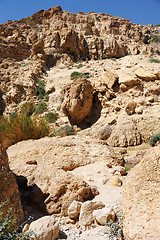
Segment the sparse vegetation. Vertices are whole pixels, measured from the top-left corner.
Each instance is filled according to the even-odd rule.
[[[43,81],[39,80],[38,82],[37,91],[37,96],[39,99],[43,99],[45,95],[45,90],[44,86],[45,88],[45,83]]]
[[[131,168],[131,166],[127,165],[125,167],[126,172],[129,172]]]
[[[155,24],[154,27],[160,27],[160,24]]]
[[[150,61],[148,62],[153,63],[160,63],[160,60],[158,59],[152,59],[154,58],[148,60]]]
[[[3,210],[3,206],[7,203],[5,202],[1,203],[0,204],[0,239],[3,240],[26,240],[33,239],[33,233],[19,233],[16,228],[15,226],[16,220],[14,217],[13,219],[12,208],[9,208],[9,209],[4,217]]]
[[[107,59],[108,58],[106,54],[103,53],[102,58],[103,59]]]
[[[127,55],[132,55],[132,53],[130,52],[128,52]]]
[[[28,116],[32,115],[33,114],[35,110],[35,106],[34,102],[26,102],[22,105],[21,109],[21,113],[26,114]]]
[[[26,63],[21,66],[24,67],[30,64],[28,63]]]
[[[118,59],[115,58],[111,58],[112,61],[116,61]]]
[[[37,114],[41,114],[45,112],[46,110],[47,112],[47,104],[44,102],[40,102],[36,108],[35,113]]]
[[[57,111],[60,111],[61,109],[61,105],[57,106]]]
[[[123,226],[123,218],[118,212],[116,215],[116,221],[113,221],[111,218],[109,221],[107,224],[107,225],[110,229],[109,232],[109,238],[110,240],[114,240],[123,239],[122,224]]]
[[[80,60],[75,63],[78,64],[79,64],[83,62],[83,60]]]
[[[71,73],[70,77],[72,78],[70,79],[81,78],[89,78],[89,74],[88,73],[84,73],[84,74],[74,71],[76,72]]]
[[[143,55],[147,55],[149,53],[145,50],[143,50],[142,53]]]
[[[149,139],[149,143],[152,147],[156,145],[158,141],[159,143],[160,141],[160,133],[154,135]]]
[[[32,118],[30,117],[32,116],[27,116],[26,114],[20,113],[19,115],[12,117],[14,116],[6,117],[1,117],[0,120],[0,129],[4,143],[5,146],[9,146],[23,140],[34,139],[38,139],[43,137],[49,134],[49,128],[45,120],[44,119],[40,120],[39,121],[36,117]]]
[[[45,117],[45,119],[48,121],[46,122],[53,123],[58,119],[58,114],[55,112],[48,112]]]
[[[73,126],[66,125],[62,127],[61,127],[57,130],[56,130],[50,135],[51,137],[58,136],[65,137],[63,136],[75,135],[75,132]]]
[[[46,74],[47,72],[47,70],[46,69],[42,69],[42,72]]]
[[[83,63],[82,65],[81,63],[77,65],[77,67],[78,69],[83,67]]]
[[[152,37],[151,35],[151,40],[154,42],[160,42],[160,36],[158,35],[153,35]]]
[[[100,22],[100,18],[97,16],[95,16],[95,19]]]

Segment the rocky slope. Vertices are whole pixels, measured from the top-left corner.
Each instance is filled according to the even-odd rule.
[[[20,102],[36,98],[36,86],[38,78],[47,67],[53,66],[59,61],[69,64],[80,59],[102,59],[116,57],[123,57],[128,53],[137,54],[145,52],[152,53],[159,53],[159,45],[152,41],[153,36],[158,36],[159,31],[150,25],[144,26],[131,23],[128,20],[106,14],[98,14],[91,12],[87,14],[82,13],[76,14],[63,11],[59,5],[46,11],[42,10],[29,17],[23,19],[19,21],[9,21],[4,24],[0,24],[0,66],[1,88],[0,98],[1,106],[1,114],[4,110],[7,113],[15,110]]]

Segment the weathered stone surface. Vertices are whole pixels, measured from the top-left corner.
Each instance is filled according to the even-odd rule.
[[[124,224],[124,235],[127,240],[146,240],[153,239],[158,240],[160,235],[159,220],[160,222],[160,211],[159,207],[160,195],[160,150],[160,145],[156,146],[158,147],[150,148],[141,159],[141,161],[134,168],[130,170],[128,175],[124,183],[123,198],[122,202],[123,204],[123,208],[125,213]]]
[[[82,204],[81,210],[80,212],[79,221],[80,225],[87,226],[91,225],[93,222],[95,218],[93,215],[93,211],[97,209],[100,209],[104,207],[104,204],[101,202],[90,201],[86,201],[86,202]]]
[[[155,71],[151,69],[146,69],[140,68],[135,71],[135,75],[142,79],[146,81],[152,81],[158,79],[158,75]]]
[[[55,221],[54,215],[50,216],[45,216],[31,223],[28,231],[31,232],[36,235],[36,240],[56,240],[59,236],[59,225],[57,221],[56,219]],[[33,236],[34,238],[34,235]]]
[[[100,129],[98,133],[98,139],[103,140],[105,140],[109,138],[111,134],[111,129],[109,125],[105,126],[101,128]]]
[[[93,95],[93,88],[89,81],[84,79],[82,80],[77,80],[72,83],[66,87],[65,92],[65,97],[62,106],[62,108],[64,112],[68,117],[72,124],[76,124],[78,125],[82,123],[86,117],[90,115],[91,114]]]
[[[3,211],[4,216],[6,215],[10,208],[12,208],[12,212],[13,218],[14,219],[17,221],[15,222],[16,226],[19,226],[21,222],[22,224],[23,218],[23,212],[20,200],[20,195],[18,189],[18,188],[15,177],[12,171],[10,170],[8,162],[8,157],[6,151],[3,147],[3,145],[1,141],[0,143],[0,188],[0,202],[4,203],[6,204],[2,207],[1,211]]]
[[[131,74],[127,73],[120,73],[119,76],[119,84],[124,84],[128,86],[133,86],[137,84],[140,84],[141,82],[135,75],[130,73]]]
[[[133,100],[129,100],[129,101],[126,105],[125,110],[128,115],[131,115],[135,113],[136,104]]]
[[[108,208],[106,207],[101,209],[95,210],[93,211],[93,215],[98,223],[98,224],[102,225],[106,225],[109,220],[110,220],[114,221],[115,219],[115,213],[113,209],[109,207]]]
[[[120,187],[122,185],[122,181],[121,180],[119,177],[120,176],[113,176],[109,181],[110,184],[116,187]]]
[[[73,219],[77,219],[79,216],[82,203],[77,201],[73,201],[68,209],[68,214],[69,218]]]
[[[109,89],[115,89],[113,88],[117,85],[115,84],[118,84],[118,78],[119,78],[117,74],[114,73],[107,69],[105,69],[105,73],[103,77],[103,80],[107,85]]]
[[[93,187],[91,187],[81,179],[73,175],[70,171],[77,167],[86,165],[98,161],[105,160],[106,163],[110,161],[114,155],[103,141],[92,139],[88,137],[72,136],[61,138],[45,138],[38,140],[31,140],[23,142],[20,142],[8,149],[9,159],[11,168],[18,177],[20,185],[24,185],[20,176],[22,176],[28,181],[27,186],[30,188],[27,190],[28,198],[24,198],[25,202],[24,203],[25,206],[31,205],[39,207],[42,212],[46,210],[49,214],[60,213],[63,215],[68,215],[68,209],[71,203],[75,200],[83,202],[94,197],[99,192]],[[37,165],[33,164],[31,165],[25,164],[28,159],[37,161]],[[115,162],[120,158],[116,157]]]

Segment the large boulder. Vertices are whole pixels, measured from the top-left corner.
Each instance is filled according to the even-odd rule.
[[[160,220],[160,207],[159,209],[160,196],[160,145],[156,146],[158,147],[150,148],[144,155],[138,165],[131,169],[124,183],[123,194],[123,198],[122,202],[125,215],[124,222],[124,234],[126,240],[151,240],[149,239],[159,240],[160,232],[159,224]]]
[[[84,120],[87,117],[91,114],[92,105],[93,95],[93,88],[90,82],[90,81],[83,79],[79,79],[75,81],[67,86],[65,90],[65,95],[64,100],[62,104],[62,109],[66,116],[68,116],[69,119],[72,124],[75,124],[80,125]]]
[[[36,240],[56,240],[59,236],[59,225],[57,221],[54,217],[54,215],[50,216],[45,216],[31,223],[28,231],[32,233],[33,231],[33,238],[35,233],[35,236]]]
[[[111,160],[113,155],[107,145],[100,140],[92,139],[88,137],[72,136],[69,136],[62,138],[55,137],[51,138],[45,138],[37,140],[31,140],[18,143],[8,149],[11,169],[16,173],[23,198],[24,207],[28,209],[28,206],[37,207],[42,211],[44,211],[50,214],[57,213],[61,213],[61,215],[68,215],[68,209],[74,200],[82,202],[93,198],[99,193],[94,187],[90,187],[87,183],[78,177],[73,175],[71,171],[75,168],[99,161],[106,161],[106,163]]]
[[[20,200],[20,195],[18,189],[18,188],[15,177],[12,171],[10,170],[8,162],[8,157],[6,151],[3,146],[1,141],[0,144],[0,189],[0,202],[5,203],[1,210],[3,212],[4,216],[4,218],[10,208],[12,208],[12,212],[11,212],[13,219],[17,220],[16,221],[15,223],[17,227],[18,227],[23,220],[23,212]]]

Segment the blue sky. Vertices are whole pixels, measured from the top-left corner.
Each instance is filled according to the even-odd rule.
[[[101,0],[78,0],[80,1],[74,0],[17,0],[0,0],[0,23],[4,23],[8,20],[18,20],[25,17],[30,16],[41,9],[47,10],[47,9],[52,7],[56,5],[61,5],[62,9],[67,11],[77,13],[80,11],[82,11],[86,13],[90,11],[106,13],[124,18],[129,18],[131,22],[135,23],[139,23],[144,25],[149,24],[160,24],[160,0]]]

